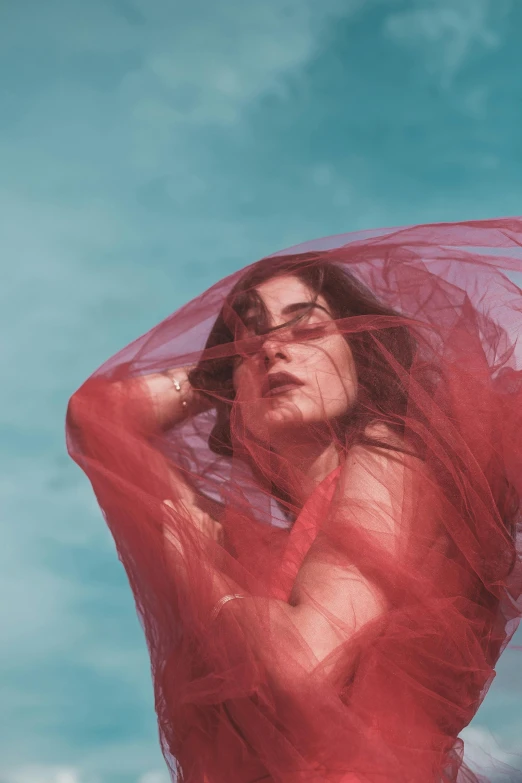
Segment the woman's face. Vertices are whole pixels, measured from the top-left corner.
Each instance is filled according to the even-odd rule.
[[[277,438],[277,434],[296,428],[325,423],[347,412],[355,401],[357,390],[356,370],[351,350],[346,340],[337,328],[325,299],[321,296],[316,297],[306,284],[293,275],[286,275],[268,280],[256,288],[268,315],[267,329],[279,326],[302,314],[305,316],[290,326],[264,334],[253,341],[256,350],[241,352],[241,341],[233,376],[237,414],[245,429],[262,440]],[[260,333],[253,311],[247,311],[243,319],[244,324],[237,336],[240,341]]]

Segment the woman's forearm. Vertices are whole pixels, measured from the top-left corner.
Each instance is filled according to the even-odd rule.
[[[208,400],[193,389],[188,380],[188,368],[181,367],[168,370],[164,372],[152,373],[118,382],[123,400],[128,392],[130,402],[138,384],[139,392],[142,398],[147,397],[150,403],[149,407],[142,406],[141,413],[144,418],[144,427],[151,435],[159,434],[175,426],[183,421],[209,409],[211,405]]]
[[[140,381],[144,384],[150,397],[152,410],[151,428],[159,432],[169,429],[182,421],[210,408],[210,402],[192,388],[188,380],[186,368],[175,368],[162,373],[156,373],[139,377]]]
[[[180,423],[184,420],[211,408],[210,401],[193,389],[188,380],[188,368],[181,367],[135,377],[112,381],[96,379],[90,379],[72,397],[69,403],[69,420],[79,425],[88,413],[88,405],[92,404],[92,400],[101,396],[109,400],[118,400],[118,410],[123,413],[127,410],[132,411],[134,424],[143,432],[151,436],[158,435]],[[87,390],[95,384],[100,385],[98,390],[92,398]]]
[[[221,629],[238,643],[239,638],[244,647],[245,659],[251,656],[258,661],[266,681],[284,698],[291,694],[303,693],[309,682],[309,674],[318,662],[303,648],[295,622],[294,608],[285,601],[273,598],[252,595],[216,565],[210,565],[210,561],[219,562],[219,558],[210,558],[205,570],[211,577],[211,590],[204,593],[208,598],[208,605],[203,608],[207,619],[210,638]],[[191,595],[193,591],[189,565],[181,544],[172,537],[167,530],[164,536],[166,560],[183,592]],[[217,616],[212,619],[212,610],[221,598],[231,594],[239,594],[244,597],[227,601],[221,608]],[[230,622],[237,626],[235,630],[230,629]]]
[[[161,436],[161,430],[167,427],[168,422],[180,421],[184,410],[183,399],[169,378],[159,374],[145,376],[118,381],[89,379],[70,400],[67,414],[68,426],[68,447],[72,457],[78,461],[88,460],[126,482],[130,493],[136,488],[163,498],[176,497],[180,488],[184,500],[189,499],[185,490],[190,484],[154,444],[154,438]],[[166,414],[171,405],[175,413]]]

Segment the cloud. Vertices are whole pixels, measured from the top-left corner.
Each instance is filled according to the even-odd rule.
[[[512,769],[522,771],[522,746],[520,742],[507,746],[504,742],[502,748],[498,743],[489,729],[479,726],[469,726],[462,731],[460,736],[464,741],[464,760],[474,771],[479,772],[499,775],[499,780],[503,780],[502,773]]]
[[[0,783],[99,783],[99,779],[95,776],[82,774],[79,769],[71,766],[49,765],[23,765],[18,767],[3,771],[0,770]],[[137,777],[137,783],[170,783],[171,779],[167,770],[152,769]]]
[[[30,765],[16,768],[9,771],[0,772],[0,783],[87,783],[86,779],[81,777],[79,771],[73,767],[59,766]]]
[[[68,396],[97,365],[237,264],[317,232],[329,232],[328,211],[377,225],[390,219],[376,189],[366,198],[361,192],[365,169],[355,167],[348,181],[323,144],[315,164],[299,166],[297,185],[285,181],[278,168],[268,176],[270,189],[293,193],[282,212],[268,197],[255,215],[246,196],[260,185],[220,155],[224,137],[239,149],[248,142],[257,156],[252,117],[266,98],[278,103],[282,120],[306,70],[322,50],[329,28],[364,5],[361,0],[267,0],[257,3],[154,0],[48,0],[44,3],[7,3],[0,32],[1,56],[12,57],[11,87],[3,97],[9,104],[0,129],[2,285],[0,289],[0,329],[10,338],[0,343],[4,379],[0,387],[2,545],[0,552],[0,594],[10,597],[0,608],[3,671],[11,680],[0,705],[2,759],[12,770],[0,774],[0,783],[90,783],[95,773],[110,777],[125,772],[144,783],[163,783],[156,733],[148,665],[130,594],[89,485],[64,453],[63,420]],[[481,15],[469,35],[452,33],[463,21],[463,6],[455,4],[456,23],[447,1],[433,40],[421,17],[389,16],[389,35],[401,45],[407,42],[399,27],[424,40],[432,54],[439,47],[458,68],[452,35],[465,47],[496,45],[480,34]],[[120,736],[100,736],[98,710],[111,711],[104,728]],[[487,95],[471,95],[469,109],[480,113]],[[300,195],[312,191],[308,214],[303,212]],[[306,119],[313,122],[324,106],[314,103]],[[436,16],[436,6],[425,3],[416,9]],[[47,761],[49,765],[16,766],[22,761]],[[350,140],[343,139],[341,157],[345,163]]]
[[[323,33],[336,18],[349,16],[362,5],[361,0],[327,0],[319,5],[309,0],[270,0],[266,2],[246,4],[238,0],[226,0],[211,5],[201,0],[185,5],[180,25],[171,6],[161,1],[152,3],[135,1],[134,5],[147,21],[145,26],[154,28],[154,45],[142,50],[140,66],[126,74],[120,86],[120,105],[133,122],[133,158],[146,169],[154,169],[158,160],[164,161],[175,141],[196,130],[219,128],[237,133],[248,111],[263,98],[273,97],[283,104],[294,81],[318,51]]]
[[[154,770],[146,773],[142,775],[139,779],[138,783],[170,783],[170,777],[166,772]]]
[[[24,10],[13,3],[0,33],[0,47],[5,55],[26,53],[24,66],[30,78],[10,92],[9,115],[19,121],[6,124],[0,137],[0,158],[4,183],[19,188],[24,181],[34,194],[44,182],[46,196],[57,181],[63,195],[80,184],[84,195],[106,193],[109,197],[121,185],[138,176],[144,182],[154,175],[165,177],[172,196],[182,198],[192,189],[200,193],[206,186],[200,134],[218,129],[240,135],[243,121],[262,98],[271,97],[285,104],[285,96],[322,46],[323,36],[336,19],[349,17],[363,5],[363,0],[325,0],[320,5],[310,0],[275,0],[246,4],[238,0],[222,0],[218,4],[202,0],[181,4],[160,0],[119,0],[91,2],[50,0],[44,5],[33,4],[29,29]],[[32,62],[42,62],[42,67],[33,73]]]
[[[498,30],[498,23],[509,10],[509,6],[501,0],[415,0],[404,10],[390,13],[385,20],[384,33],[396,43],[412,50],[423,60],[425,69],[445,87],[450,86],[458,72],[462,68],[473,51],[489,51],[501,45],[501,39]],[[483,96],[477,94],[469,99],[476,103],[483,100]]]
[[[319,15],[315,14],[312,5],[292,2],[252,4],[245,13],[245,5],[230,1],[205,7],[204,13],[198,2],[192,5],[193,14],[183,27],[183,34],[172,38],[149,55],[139,72],[131,74],[123,85],[131,99],[138,94],[135,110],[149,117],[158,112],[162,125],[180,122],[196,125],[216,124],[230,126],[238,122],[244,107],[257,101],[262,94],[284,94],[287,77],[306,64],[316,49],[318,37],[314,23],[319,17],[323,23],[328,16],[329,2]],[[168,103],[161,99],[166,90],[169,97]]]
[[[265,94],[281,98],[320,48],[322,31],[338,15],[358,6],[326,0],[319,10],[314,0],[271,0],[255,5],[232,0],[175,4],[167,0],[92,2],[50,0],[45,5],[32,3],[29,25],[26,8],[11,3],[0,32],[0,49],[14,59],[8,120],[0,130],[0,146],[3,278],[0,293],[0,329],[12,339],[1,341],[0,354],[7,378],[0,388],[1,460],[0,503],[4,522],[0,555],[0,592],[11,597],[1,605],[0,620],[4,638],[1,657],[4,676],[9,679],[0,707],[2,783],[90,783],[93,773],[137,775],[161,765],[147,660],[129,590],[89,485],[64,453],[63,430],[67,398],[98,364],[205,286],[190,263],[196,256],[219,259],[255,253],[257,238],[240,214],[218,215],[200,199],[225,173],[207,153],[208,131],[238,132],[247,113]],[[109,737],[95,737],[102,707]],[[142,783],[161,783],[163,772],[143,773]],[[168,259],[163,263],[147,263],[158,247]],[[173,229],[172,214],[182,215],[182,230]],[[258,232],[267,235],[261,220]]]

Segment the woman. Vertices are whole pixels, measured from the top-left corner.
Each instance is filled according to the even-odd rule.
[[[68,449],[91,481],[126,568],[149,645],[162,747],[170,770],[189,783],[319,782],[337,783],[486,781],[462,761],[463,742],[457,736],[473,717],[493,677],[495,663],[514,632],[521,613],[520,500],[522,493],[522,372],[514,344],[522,329],[520,290],[501,270],[520,270],[521,219],[420,227],[345,236],[265,259],[216,285],[102,366],[71,398],[68,415]],[[522,779],[513,768],[510,780]]]

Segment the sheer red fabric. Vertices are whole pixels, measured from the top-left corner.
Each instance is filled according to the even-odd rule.
[[[68,453],[88,475],[126,571],[149,647],[161,745],[172,776],[187,783],[436,783],[522,780],[522,771],[499,764],[490,772],[464,762],[460,733],[476,713],[494,676],[496,663],[515,631],[522,611],[522,349],[522,299],[517,276],[522,270],[522,218],[367,231],[320,240],[266,258],[224,279],[108,360],[71,397],[67,419]],[[200,406],[182,405],[184,391],[166,380],[173,368],[187,368]],[[161,392],[148,379],[161,378],[180,414],[157,424]],[[211,611],[223,594],[244,595],[225,604],[213,620]]]

